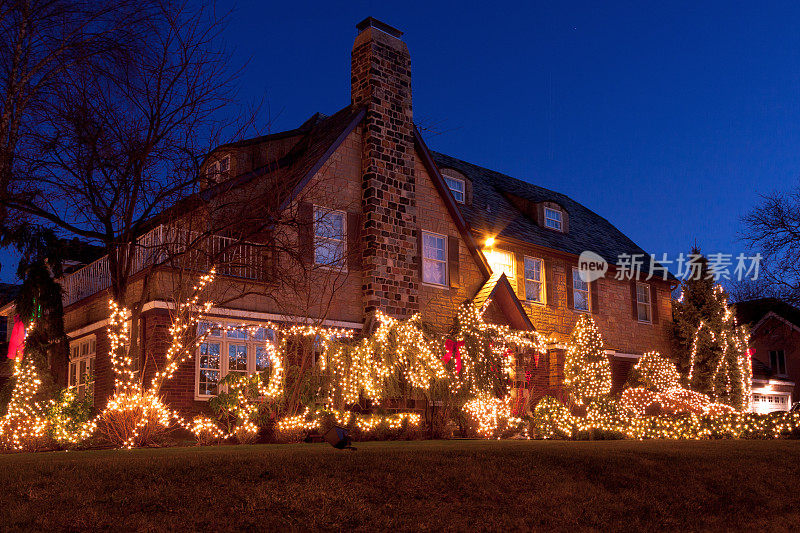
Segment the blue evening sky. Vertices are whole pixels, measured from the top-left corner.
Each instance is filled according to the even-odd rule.
[[[411,52],[415,121],[442,132],[425,138],[431,148],[567,194],[610,220],[648,252],[678,254],[696,241],[706,252],[739,253],[745,246],[736,240],[741,227],[739,218],[758,202],[758,194],[795,185],[800,169],[800,4],[789,2],[534,2],[506,5],[489,2],[270,2],[242,0],[220,3],[222,9],[232,9],[227,40],[237,61],[247,61],[241,93],[243,100],[264,100],[271,116],[271,132],[295,127],[314,112],[332,113],[350,102],[350,52],[357,22],[370,15],[401,29]],[[14,268],[4,254],[0,280],[12,281]]]

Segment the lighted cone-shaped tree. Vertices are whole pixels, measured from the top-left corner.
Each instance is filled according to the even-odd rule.
[[[612,385],[610,364],[604,350],[602,338],[593,319],[587,315],[581,315],[572,333],[566,353],[564,373],[564,381],[565,387],[575,402],[580,405],[586,404],[609,393]]]
[[[17,359],[15,363],[14,378],[14,386],[6,415],[0,421],[0,447],[15,450],[35,450],[43,445],[47,432],[47,422],[44,416],[44,409],[42,405],[37,399],[42,381],[33,358],[27,357],[23,360]]]
[[[737,324],[735,315],[728,301],[728,296],[720,285],[714,283],[706,259],[701,257],[697,262],[699,273],[683,281],[681,298],[673,304],[675,350],[679,370],[685,384],[692,390],[708,395],[713,401],[724,403],[738,410],[747,410],[750,404],[752,371],[748,347],[748,334],[745,328]],[[692,252],[699,254],[699,249]]]

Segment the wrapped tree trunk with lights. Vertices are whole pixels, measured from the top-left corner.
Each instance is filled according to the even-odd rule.
[[[674,331],[676,361],[683,383],[690,389],[708,395],[713,401],[727,404],[738,410],[746,410],[750,404],[752,371],[748,347],[748,334],[745,327],[738,325],[727,294],[722,287],[714,282],[712,273],[705,258],[699,255],[699,250],[695,249],[697,267],[695,275],[689,276],[682,282],[681,298],[673,303]]]
[[[585,405],[608,394],[612,387],[610,363],[604,350],[602,338],[593,319],[587,315],[581,315],[574,329],[566,352],[564,374],[564,384],[572,399],[579,405]]]

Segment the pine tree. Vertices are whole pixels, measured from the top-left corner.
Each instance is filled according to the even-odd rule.
[[[577,404],[586,404],[609,393],[612,385],[610,364],[603,347],[603,340],[592,318],[587,315],[581,315],[572,333],[565,357],[565,386]]]
[[[751,364],[747,348],[747,333],[745,328],[737,325],[735,316],[729,304],[728,296],[719,284],[715,283],[707,261],[695,247],[691,252],[696,255],[697,275],[685,277],[681,286],[682,294],[680,299],[673,303],[674,351],[678,368],[685,386],[709,396],[715,401],[725,403],[737,409],[745,409],[749,406],[751,385]]]

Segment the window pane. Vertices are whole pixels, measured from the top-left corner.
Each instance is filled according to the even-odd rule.
[[[247,345],[241,344],[229,344],[229,351],[228,372],[247,372]]]
[[[645,284],[637,284],[637,298],[638,302],[645,303],[649,303],[650,298],[649,297],[649,286]]]
[[[243,340],[247,338],[247,329],[231,329],[226,332],[226,337],[233,339],[239,339]]]
[[[318,239],[315,246],[315,263],[320,265],[335,266],[340,266],[344,258],[344,240]]]
[[[69,368],[69,385],[71,386],[75,386],[76,384],[76,376],[77,364],[73,362],[74,363],[70,363]]]
[[[200,368],[199,385],[199,394],[206,395],[213,395],[217,394],[217,385],[220,375],[220,343],[202,343],[200,347],[200,357],[199,364]]]
[[[423,256],[426,258],[435,259],[439,261],[445,261],[445,241],[443,237],[438,236],[427,233],[423,233]]]
[[[256,369],[257,372],[261,372],[269,367],[270,362],[268,350],[263,346],[257,346],[255,351]]]
[[[541,283],[536,281],[526,280],[525,284],[526,292],[526,300],[534,302],[542,302],[541,293]]]
[[[509,252],[501,250],[494,250],[488,254],[488,260],[493,272],[504,272],[508,278],[514,278],[515,276],[513,264],[513,255]]]
[[[650,309],[649,304],[643,303],[637,303],[638,319],[639,321],[650,322]]]
[[[327,212],[317,211],[317,222],[315,225],[315,233],[318,237],[341,240],[344,239],[344,214],[340,212]]]
[[[427,283],[431,283],[443,285],[446,283],[446,264],[443,262],[425,259],[423,262],[423,281]]]
[[[465,185],[463,181],[459,179],[454,178],[447,176],[443,176],[456,201],[463,203],[464,201],[464,193]]]
[[[581,291],[574,291],[573,299],[574,303],[574,308],[578,310],[588,311],[589,309],[588,293]]]
[[[200,322],[198,325],[198,335],[202,335],[209,331],[209,336],[219,337],[222,334],[217,324],[212,325],[211,323],[207,322]]]
[[[580,276],[580,272],[577,269],[573,269],[573,287],[574,291],[588,291],[588,283],[582,280]]]
[[[525,276],[526,280],[541,281],[541,261],[538,259],[526,257],[525,260]]]

